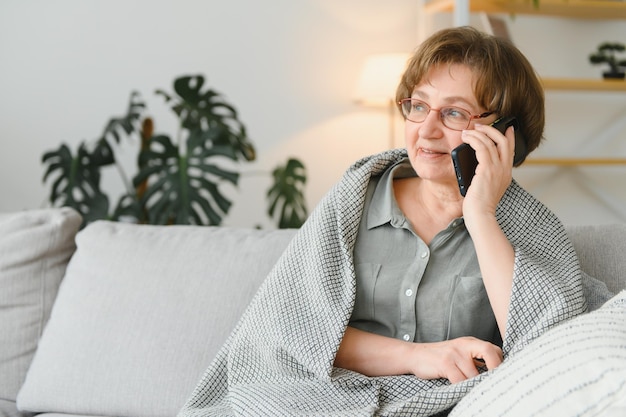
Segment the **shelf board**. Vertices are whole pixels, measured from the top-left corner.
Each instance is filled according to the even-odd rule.
[[[581,91],[592,91],[615,92],[626,92],[626,80],[615,80],[593,79],[553,78],[544,78],[541,80],[545,90],[558,90]]]
[[[471,12],[503,13],[514,14],[528,14],[589,19],[626,19],[626,2],[618,0],[539,0],[539,7],[534,7],[532,0],[469,0]],[[431,0],[426,2],[425,7],[426,12],[451,12],[455,6],[455,0]]]
[[[626,165],[626,158],[529,158],[524,163],[524,165],[540,165],[563,166],[593,166]]]

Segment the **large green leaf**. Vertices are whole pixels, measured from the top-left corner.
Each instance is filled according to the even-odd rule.
[[[144,208],[150,224],[178,224],[219,225],[232,204],[230,200],[221,193],[218,183],[226,181],[234,185],[238,184],[239,174],[221,168],[212,162],[217,157],[225,157],[236,161],[236,155],[231,147],[218,145],[207,148],[205,136],[210,133],[197,131],[191,133],[186,143],[186,150],[183,154],[167,135],[155,135],[150,142],[150,148],[140,153],[140,165],[144,168],[132,179],[135,185],[142,183],[146,178],[149,182],[147,188],[139,203]]]
[[[144,224],[148,223],[148,219],[147,214],[143,208],[136,194],[123,194],[120,198],[111,218],[116,221],[125,220],[133,221]]]
[[[76,155],[73,155],[68,146],[63,144],[55,151],[46,152],[42,158],[42,162],[48,166],[43,179],[44,183],[50,177],[54,177],[49,200],[53,206],[67,206],[76,209],[83,217],[83,224],[107,217],[109,205],[108,197],[100,189],[100,173],[99,154],[95,157],[87,151],[86,147],[83,142],[79,147]]]
[[[267,192],[267,196],[270,203],[268,211],[269,216],[273,218],[278,211],[278,228],[299,228],[305,222],[307,215],[307,210],[303,191],[306,180],[306,175],[305,168],[301,161],[291,158],[284,167],[282,166],[277,167],[272,173],[274,183]]]
[[[179,97],[175,97],[161,90],[157,90],[157,94],[162,95],[179,118],[183,128],[192,131],[212,132],[210,136],[205,136],[204,139],[210,141],[212,145],[221,145],[233,147],[237,159],[239,155],[250,162],[256,158],[255,148],[249,140],[245,127],[241,122],[234,107],[227,103],[219,93],[212,89],[202,91],[205,81],[202,75],[178,77],[174,82],[174,90]]]
[[[124,116],[111,118],[105,127],[99,141],[105,141],[111,136],[116,143],[120,143],[121,138],[120,131],[128,136],[138,130],[138,122],[145,109],[145,104],[142,100],[138,92],[133,91],[130,97],[127,111]]]
[[[85,141],[81,142],[75,156],[67,145],[62,145],[56,150],[47,152],[42,156],[42,161],[47,168],[43,179],[44,183],[50,177],[54,177],[49,198],[50,203],[54,206],[71,206],[83,215],[84,224],[100,219],[108,218],[109,200],[106,194],[100,188],[100,171],[102,167],[115,164],[115,154],[109,142],[110,138],[119,143],[121,131],[130,136],[137,128],[137,122],[145,106],[139,97],[138,93],[133,92],[130,97],[127,111],[124,116],[110,119],[99,139],[90,147]]]

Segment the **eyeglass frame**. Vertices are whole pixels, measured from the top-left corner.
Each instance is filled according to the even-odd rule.
[[[484,112],[480,114],[474,115],[469,111],[463,108],[455,106],[447,106],[439,109],[433,108],[427,103],[422,100],[414,98],[409,97],[398,101],[398,105],[400,106],[402,114],[405,119],[410,121],[414,123],[420,123],[424,122],[432,110],[439,112],[439,118],[443,126],[451,130],[457,131],[461,131],[467,129],[473,120],[480,119],[486,117],[495,113],[495,111]],[[468,123],[464,128],[458,129],[453,128],[446,125],[441,115],[441,110],[449,108],[460,110],[468,114],[469,116]],[[411,120],[405,113],[404,108],[404,102],[411,102],[416,101],[424,104],[429,109],[425,116],[424,120],[418,121]]]

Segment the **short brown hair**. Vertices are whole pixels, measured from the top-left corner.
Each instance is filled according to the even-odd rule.
[[[535,71],[524,55],[511,42],[481,32],[471,27],[457,27],[438,31],[421,44],[411,59],[396,91],[396,101],[410,97],[414,89],[428,74],[431,68],[443,64],[460,64],[469,67],[475,75],[474,93],[479,104],[489,111],[493,111],[500,116],[514,115],[518,118],[519,128],[526,139],[528,153],[537,148],[542,140],[545,123],[545,104],[543,87]]]

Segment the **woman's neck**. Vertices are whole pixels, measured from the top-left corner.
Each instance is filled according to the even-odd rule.
[[[429,182],[418,177],[413,177],[394,180],[394,194],[399,207],[411,224],[414,231],[428,244],[436,234],[447,227],[452,220],[462,216],[462,208],[463,200],[457,188]]]

